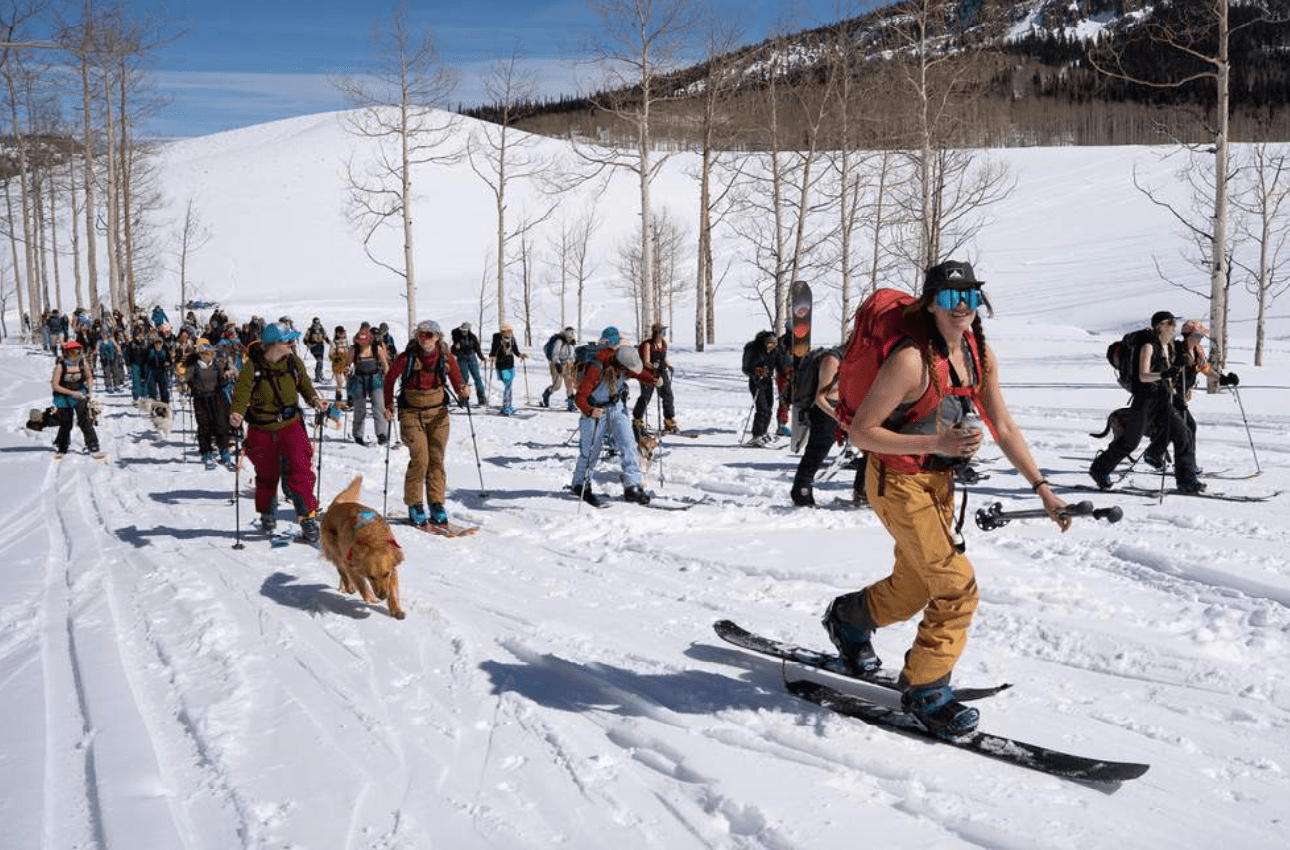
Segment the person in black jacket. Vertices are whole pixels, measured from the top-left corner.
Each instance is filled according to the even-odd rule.
[[[1173,403],[1174,381],[1183,373],[1184,365],[1177,356],[1174,341],[1176,317],[1168,311],[1159,311],[1152,316],[1151,325],[1154,334],[1149,343],[1142,345],[1136,356],[1137,369],[1132,384],[1132,399],[1124,430],[1107,448],[1096,456],[1088,472],[1100,489],[1106,490],[1114,486],[1109,474],[1136,449],[1142,438],[1153,426],[1164,430],[1174,447],[1175,475],[1178,490],[1185,493],[1198,493],[1206,489],[1196,476],[1193,438],[1183,417]]]
[[[1173,342],[1175,361],[1182,365],[1182,371],[1174,378],[1171,399],[1174,407],[1182,418],[1191,436],[1194,446],[1197,432],[1196,423],[1189,410],[1192,390],[1199,375],[1209,373],[1211,369],[1202,341],[1210,333],[1200,320],[1190,319],[1182,324],[1182,338]],[[1150,431],[1152,438],[1142,457],[1143,461],[1159,471],[1165,468],[1165,454],[1169,438],[1169,429],[1164,427],[1153,427]],[[1239,378],[1234,372],[1220,375],[1219,382],[1222,387],[1239,385]],[[1153,426],[1159,426],[1158,420]]]
[[[487,406],[487,394],[481,374],[480,364],[484,358],[479,338],[473,332],[470,322],[463,322],[459,327],[452,330],[451,335],[452,340],[450,350],[457,362],[464,381],[473,380],[477,392],[478,406]],[[458,400],[458,405],[464,407],[468,400],[468,384],[466,396]]]
[[[500,411],[501,415],[512,415],[515,411],[512,401],[512,386],[515,374],[514,370],[516,357],[525,360],[528,356],[520,351],[513,333],[513,326],[505,322],[499,332],[494,333],[489,355],[490,364],[503,384],[503,397]]]
[[[213,468],[215,450],[219,451],[220,461],[226,465],[232,464],[229,453],[229,433],[230,401],[226,389],[236,377],[227,358],[216,359],[214,348],[203,338],[185,361],[184,380],[191,395],[197,430],[197,442],[202,462]]]
[[[170,351],[165,347],[165,342],[161,335],[153,333],[151,344],[144,355],[143,364],[144,389],[147,397],[168,404],[170,400],[169,381],[172,362]]]
[[[780,361],[778,342],[773,331],[761,331],[744,347],[742,370],[749,379],[749,390],[753,397],[754,408],[751,435],[745,446],[762,446],[774,439],[767,433],[774,405],[774,377]]]

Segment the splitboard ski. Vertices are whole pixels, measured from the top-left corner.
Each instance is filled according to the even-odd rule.
[[[1190,493],[1182,492],[1172,488],[1164,489],[1164,495],[1206,499],[1238,503],[1259,503],[1268,501],[1280,495],[1283,491],[1279,490],[1268,493],[1251,495],[1210,492]],[[1108,490],[1103,490],[1091,485],[1057,485],[1064,488],[1107,495],[1126,495],[1157,500],[1162,492],[1157,488],[1147,488],[1132,486],[1116,486]]]
[[[790,352],[795,375],[796,368],[811,350],[811,336],[813,296],[810,286],[804,281],[795,281],[791,286],[789,295],[790,305],[789,331],[791,339]],[[796,406],[790,408],[790,449],[795,453],[799,451],[807,436],[810,421],[800,416]],[[795,377],[790,377],[790,388],[795,382]]]
[[[398,524],[441,537],[453,538],[469,536],[474,534],[482,527],[478,524],[467,524],[451,522],[441,525],[430,523],[422,525],[414,525],[405,517],[398,517],[388,516],[387,521]]]
[[[730,620],[719,620],[714,625],[714,630],[719,637],[735,646],[771,657],[820,669],[830,673],[864,682],[891,690],[901,691],[897,673],[881,669],[858,675],[850,671],[840,657],[834,653],[823,653],[796,645],[780,642],[749,632]],[[971,701],[991,697],[1013,686],[1008,683],[995,686],[978,688],[955,688],[955,697],[960,701]]]
[[[660,499],[650,492],[650,504],[638,505],[643,508],[666,511],[687,511],[699,505],[710,503],[714,500],[706,496],[696,500],[678,500]]]
[[[872,724],[972,752],[1061,778],[1086,782],[1110,783],[1136,779],[1146,773],[1150,766],[1146,764],[1095,759],[1070,754],[980,731],[956,738],[944,738],[926,729],[911,715],[898,709],[886,707],[857,696],[846,694],[816,682],[799,680],[786,682],[786,688],[795,696],[840,714]]]

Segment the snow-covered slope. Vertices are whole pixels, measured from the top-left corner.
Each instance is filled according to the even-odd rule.
[[[101,433],[108,462],[75,455],[51,462],[48,436],[22,430],[28,408],[48,404],[49,356],[17,345],[0,346],[0,463],[7,492],[0,498],[0,847],[7,848],[668,848],[1268,848],[1284,844],[1284,801],[1290,797],[1290,557],[1285,495],[1257,504],[1068,493],[1125,508],[1119,526],[1080,522],[1065,536],[1044,521],[967,534],[983,597],[955,681],[968,685],[1013,681],[1017,687],[982,704],[983,728],[1076,753],[1151,763],[1147,775],[1109,794],[838,718],[785,694],[781,678],[813,675],[736,651],[711,635],[711,622],[727,616],[773,636],[823,647],[819,616],[830,597],[885,575],[892,543],[872,514],[840,505],[851,485],[843,476],[816,489],[825,510],[791,510],[786,494],[796,459],[782,451],[736,448],[750,405],[738,362],[741,337],[762,322],[731,280],[723,288],[721,345],[703,354],[676,350],[679,419],[698,438],[670,440],[646,484],[662,497],[708,501],[681,513],[625,505],[610,460],[596,482],[614,504],[592,513],[561,493],[574,465],[573,414],[537,410],[530,419],[453,415],[448,467],[450,513],[484,523],[478,535],[450,541],[395,527],[408,559],[400,572],[406,621],[336,591],[336,571],[303,545],[278,550],[251,536],[235,551],[234,473],[194,464],[190,420],[165,440],[120,396],[108,397]],[[1112,332],[1141,323],[1155,308],[1199,315],[1200,302],[1154,281],[1151,254],[1171,262],[1179,240],[1130,187],[1129,174],[1166,179],[1173,169],[1147,149],[1009,151],[1019,184],[974,255],[999,314],[987,324],[1011,407],[1051,481],[1081,484],[1106,412],[1124,401],[1101,357]],[[318,116],[172,145],[162,173],[173,199],[196,193],[215,238],[192,259],[208,290],[236,315],[284,310],[334,323],[401,317],[402,302],[365,262],[339,216],[338,171],[347,143],[333,116]],[[1290,489],[1290,397],[1283,307],[1266,368],[1251,367],[1245,323],[1234,354],[1249,431],[1231,394],[1195,397],[1202,467],[1229,477],[1254,471],[1251,436],[1263,474],[1255,480],[1209,479],[1211,490],[1254,494]],[[478,188],[459,168],[427,171],[423,265],[441,322],[466,320],[491,229]],[[360,472],[367,504],[398,510],[406,452],[365,448],[329,436],[321,447],[324,503]],[[1019,478],[991,447],[970,506],[1035,504]],[[632,194],[626,185],[600,201],[607,230],[630,228]],[[912,622],[879,633],[877,649],[893,668],[913,636]],[[672,164],[660,194],[681,212],[691,193],[680,162]],[[627,323],[615,297],[596,297],[594,322]],[[536,396],[543,381],[530,363],[527,392]],[[251,502],[240,500],[244,534]]]

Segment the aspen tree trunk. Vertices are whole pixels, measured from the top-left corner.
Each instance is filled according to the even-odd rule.
[[[1227,291],[1229,272],[1227,251],[1229,139],[1229,88],[1230,66],[1228,50],[1228,0],[1215,0],[1218,6],[1217,109],[1217,126],[1215,140],[1215,185],[1212,239],[1213,243],[1211,278],[1211,305],[1210,326],[1214,335],[1211,356],[1216,355],[1218,368],[1207,375],[1207,392],[1218,393],[1218,373],[1226,363],[1228,354],[1227,321],[1228,310]]]
[[[404,241],[404,258],[406,279],[408,334],[409,338],[414,337],[417,320],[416,290],[417,286],[414,265],[414,243],[411,204],[412,199],[411,160],[409,145],[409,119],[407,98],[402,96],[400,105],[402,131],[400,135],[401,155],[401,200]]]
[[[507,126],[504,120],[499,130],[499,154],[497,158],[497,180],[494,194],[496,209],[496,273],[498,328],[505,322],[506,313],[505,296],[505,268],[506,264],[505,251],[505,198],[507,174]],[[525,300],[527,306],[528,297],[526,291]]]
[[[120,67],[119,143],[118,147],[121,163],[118,175],[121,192],[120,214],[122,229],[122,245],[127,299],[132,309],[137,308],[137,283],[134,264],[135,254],[134,247],[132,190],[135,152],[131,140],[126,96],[127,90],[127,70],[123,57]]]
[[[107,212],[106,227],[109,285],[112,307],[131,317],[133,312],[122,288],[119,264],[119,196],[112,96],[110,81],[104,78],[105,106],[105,159],[107,163],[107,182],[105,191],[107,198]]]
[[[18,301],[18,308],[20,316],[24,311],[24,305],[23,284],[15,223],[11,189],[12,179],[5,181],[6,204],[9,226],[10,242],[15,289]],[[34,333],[39,316],[39,312],[33,302],[31,312],[32,329]]]
[[[93,299],[86,305],[83,298],[83,282],[80,266],[80,252],[77,185],[75,170],[75,156],[68,156],[68,186],[70,203],[68,220],[72,245],[72,267],[73,271],[76,301],[78,306],[87,306],[92,309],[98,306]]]
[[[19,119],[16,88],[11,73],[5,75],[10,100],[12,129],[17,158],[22,219],[23,247],[23,265],[29,300],[33,314],[38,312],[42,303],[35,271],[34,254],[34,235],[32,231],[31,214],[29,199],[29,180],[25,150],[25,143]]]
[[[83,184],[85,203],[86,260],[89,298],[91,305],[100,305],[100,297],[98,288],[97,249],[97,236],[94,219],[94,166],[92,112],[92,91],[90,82],[88,46],[92,30],[91,18],[86,14],[86,44],[81,59],[83,140]]]

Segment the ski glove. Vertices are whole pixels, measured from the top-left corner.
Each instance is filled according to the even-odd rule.
[[[1219,386],[1235,386],[1239,385],[1239,378],[1237,374],[1230,372],[1219,376]]]

